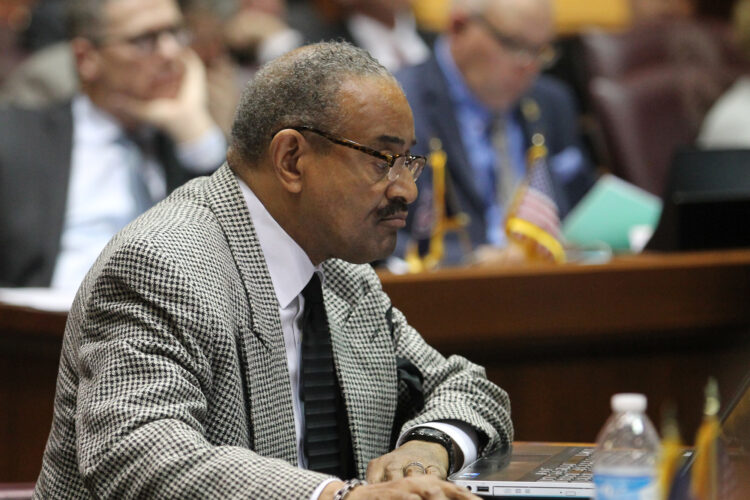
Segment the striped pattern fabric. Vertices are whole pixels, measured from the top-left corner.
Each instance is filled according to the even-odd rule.
[[[565,262],[565,253],[562,244],[561,226],[558,209],[554,199],[554,193],[546,159],[546,148],[542,145],[535,145],[530,148],[529,155],[529,166],[527,170],[527,177],[517,190],[506,221],[506,230],[508,237],[523,245],[531,256],[555,262]]]
[[[302,292],[305,302],[301,324],[302,330],[301,353],[301,389],[305,420],[304,447],[308,469],[347,478],[351,455],[348,425],[335,370],[330,331],[326,317],[320,280],[315,272]]]

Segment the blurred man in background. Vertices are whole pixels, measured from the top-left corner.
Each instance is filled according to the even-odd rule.
[[[197,55],[187,48],[190,38],[175,0],[73,0],[70,4],[71,45],[81,91],[70,101],[37,110],[10,107],[0,110],[0,254],[0,286],[49,286],[74,290],[107,241],[128,222],[192,176],[213,171],[224,160],[226,140],[208,111],[204,68]]]
[[[562,218],[593,182],[592,169],[579,143],[578,118],[571,92],[560,82],[539,72],[555,60],[553,14],[550,0],[473,0],[454,3],[446,32],[436,41],[433,57],[423,64],[404,69],[396,75],[402,84],[414,112],[419,154],[428,154],[430,144],[446,153],[446,209],[449,215],[461,212],[469,217],[462,238],[456,233],[446,235],[445,263],[454,264],[470,260],[489,261],[517,260],[523,257],[507,244],[503,221],[515,189],[526,173],[526,154],[534,136],[542,137],[549,154],[547,161],[552,187],[552,198]],[[428,238],[433,224],[432,178],[429,174],[420,177],[420,195],[410,220],[410,237],[417,240]],[[403,251],[404,237],[399,244]]]

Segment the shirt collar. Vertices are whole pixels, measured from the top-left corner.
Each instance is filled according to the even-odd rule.
[[[284,309],[288,307],[308,283],[314,272],[318,272],[322,282],[323,274],[320,266],[314,266],[305,252],[289,234],[278,224],[252,190],[241,178],[237,177],[243,195],[250,213],[252,221],[262,249],[280,307]]]
[[[145,125],[139,127],[136,131],[128,133],[114,116],[96,105],[86,94],[80,93],[73,98],[72,106],[75,142],[82,144],[108,144],[126,137],[130,139],[137,138],[143,143],[152,140],[156,133],[155,128]]]
[[[111,143],[123,136],[124,132],[118,121],[110,114],[95,105],[86,94],[78,94],[73,98],[72,108],[74,128],[74,133],[76,137],[76,142],[80,141],[84,142]]]
[[[351,15],[347,20],[347,26],[357,45],[368,50],[375,59],[392,71],[406,65],[412,65],[420,63],[428,58],[430,53],[429,48],[418,34],[414,17],[409,11],[399,11],[395,17],[395,22],[392,28],[371,17],[358,13]]]

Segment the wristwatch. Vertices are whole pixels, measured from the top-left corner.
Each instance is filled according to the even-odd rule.
[[[437,429],[429,427],[416,427],[407,432],[402,440],[402,444],[408,441],[416,440],[437,443],[443,446],[447,451],[449,460],[448,475],[456,471],[463,462],[463,453],[450,436],[446,433]],[[461,464],[458,463],[459,456]]]

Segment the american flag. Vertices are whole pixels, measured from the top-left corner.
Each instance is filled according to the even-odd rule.
[[[547,151],[540,136],[535,138],[535,144],[529,149],[527,175],[525,180],[516,191],[506,219],[506,231],[508,238],[517,242],[524,246],[530,256],[556,262],[565,262],[565,255],[562,240],[560,220],[547,163]]]

